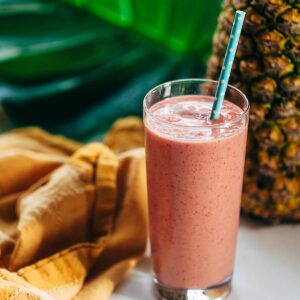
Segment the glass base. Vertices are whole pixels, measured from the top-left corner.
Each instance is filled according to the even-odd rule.
[[[192,288],[188,289],[180,288],[175,288],[167,286],[163,284],[155,277],[153,279],[156,295],[158,299],[165,300],[219,300],[224,299],[230,294],[232,287],[232,276],[230,276],[221,282],[213,286],[205,288]]]

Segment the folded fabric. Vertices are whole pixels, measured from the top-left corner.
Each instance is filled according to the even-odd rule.
[[[107,299],[116,285],[124,276],[129,269],[134,266],[145,250],[147,235],[146,191],[142,124],[140,120],[132,117],[118,121],[105,139],[106,144],[96,143],[82,145],[62,137],[52,136],[37,128],[19,129],[0,136],[0,267],[0,299],[63,299]]]

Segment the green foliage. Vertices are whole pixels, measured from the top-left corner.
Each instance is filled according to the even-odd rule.
[[[55,133],[60,133],[79,140],[86,140],[104,133],[116,118],[132,114],[141,115],[143,97],[150,88],[162,82],[187,77],[199,77],[204,74],[205,58],[209,53],[208,40],[212,39],[208,32],[207,40],[196,54],[187,55],[170,50],[152,37],[146,39],[134,33],[131,29],[122,27],[130,19],[123,17],[121,27],[110,24],[82,10],[61,1],[23,0],[0,0],[0,102],[17,126],[37,125]],[[100,0],[110,5],[114,9],[112,2]],[[83,5],[82,0],[76,0],[77,4]],[[130,8],[123,5],[123,10]]]

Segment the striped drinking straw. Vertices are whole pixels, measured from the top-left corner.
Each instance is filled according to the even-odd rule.
[[[245,16],[245,12],[241,11],[236,11],[235,17],[231,31],[229,40],[220,76],[217,88],[213,105],[210,117],[211,120],[218,119],[220,114],[221,108],[223,102],[227,87],[228,83],[233,62],[237,48],[238,43]]]

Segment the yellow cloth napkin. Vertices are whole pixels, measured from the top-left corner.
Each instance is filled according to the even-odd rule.
[[[147,234],[146,190],[142,124],[140,120],[134,117],[119,120],[105,138],[105,144],[97,143],[81,145],[65,138],[51,135],[37,128],[19,129],[0,136],[0,268],[0,300],[29,299],[65,300],[70,299],[107,299],[116,285],[130,268],[134,266],[145,250]]]

